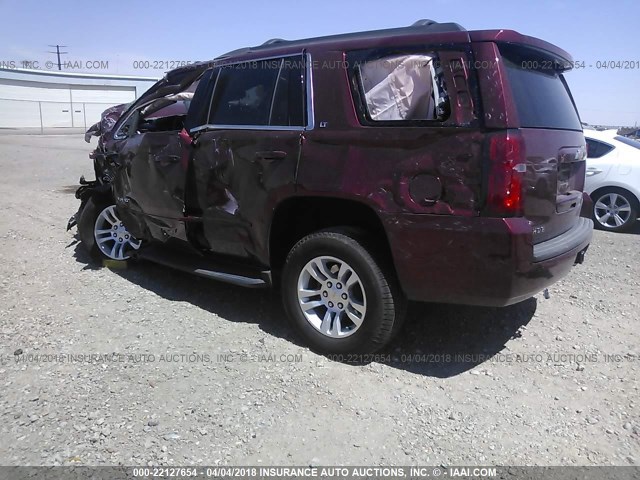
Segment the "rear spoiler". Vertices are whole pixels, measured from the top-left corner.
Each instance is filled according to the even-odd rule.
[[[481,31],[470,31],[469,35],[472,42],[492,42],[520,46],[538,52],[542,56],[550,58],[556,61],[558,71],[566,71],[573,68],[574,61],[572,56],[566,51],[550,43],[537,38],[521,34],[512,30],[485,30]]]

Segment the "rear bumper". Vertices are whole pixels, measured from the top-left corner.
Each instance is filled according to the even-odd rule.
[[[393,253],[396,269],[402,287],[409,300],[492,306],[503,306],[513,304],[529,298],[565,276],[576,263],[581,263],[592,238],[593,221],[582,216],[573,228],[561,236],[534,246],[532,242],[532,228],[525,218],[513,218],[451,217],[434,215],[400,214],[383,218]]]

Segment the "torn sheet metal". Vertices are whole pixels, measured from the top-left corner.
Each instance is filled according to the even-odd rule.
[[[121,117],[123,112],[128,109],[131,104],[122,104],[111,107],[102,112],[100,121],[91,126],[86,132],[84,138],[87,143],[89,143],[92,136],[101,136],[111,131],[120,117]]]

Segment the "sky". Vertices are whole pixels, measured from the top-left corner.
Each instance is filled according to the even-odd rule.
[[[207,60],[234,49],[259,44],[271,38],[295,39],[339,33],[406,26],[419,19],[428,18],[440,22],[457,22],[468,30],[489,29],[511,29],[546,40],[570,52],[576,61],[584,62],[585,67],[568,73],[567,78],[583,122],[600,125],[634,126],[640,124],[640,42],[637,35],[640,25],[640,3],[636,0],[619,0],[612,2],[588,0],[577,2],[538,0],[531,2],[506,1],[428,0],[370,0],[363,2],[340,0],[324,0],[317,2],[294,0],[248,1],[210,1],[192,0],[185,3],[161,0],[143,2],[138,0],[82,1],[0,0],[0,65],[27,61],[36,62],[39,69],[57,69],[56,56],[47,52],[53,50],[49,45],[66,45],[62,59],[67,71],[135,75],[157,77],[180,63]],[[601,66],[612,62],[627,62],[607,69]]]

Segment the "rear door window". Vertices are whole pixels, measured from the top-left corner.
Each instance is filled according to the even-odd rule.
[[[215,86],[209,119],[209,124],[221,126],[265,126],[302,127],[306,125],[305,86],[305,63],[302,55],[236,64],[221,67]]]
[[[307,123],[306,118],[304,60],[302,56],[282,58],[282,64],[279,74],[270,117],[270,126],[305,126]]]
[[[520,121],[520,127],[531,128],[564,129],[569,130],[582,130],[581,123],[567,85],[562,74],[557,71],[553,61],[525,48],[501,45],[500,50]]]
[[[211,108],[210,123],[214,125],[230,125],[265,126],[269,124],[269,120],[273,95],[281,64],[281,60],[269,60],[265,61],[250,62],[221,67],[214,94]]]

